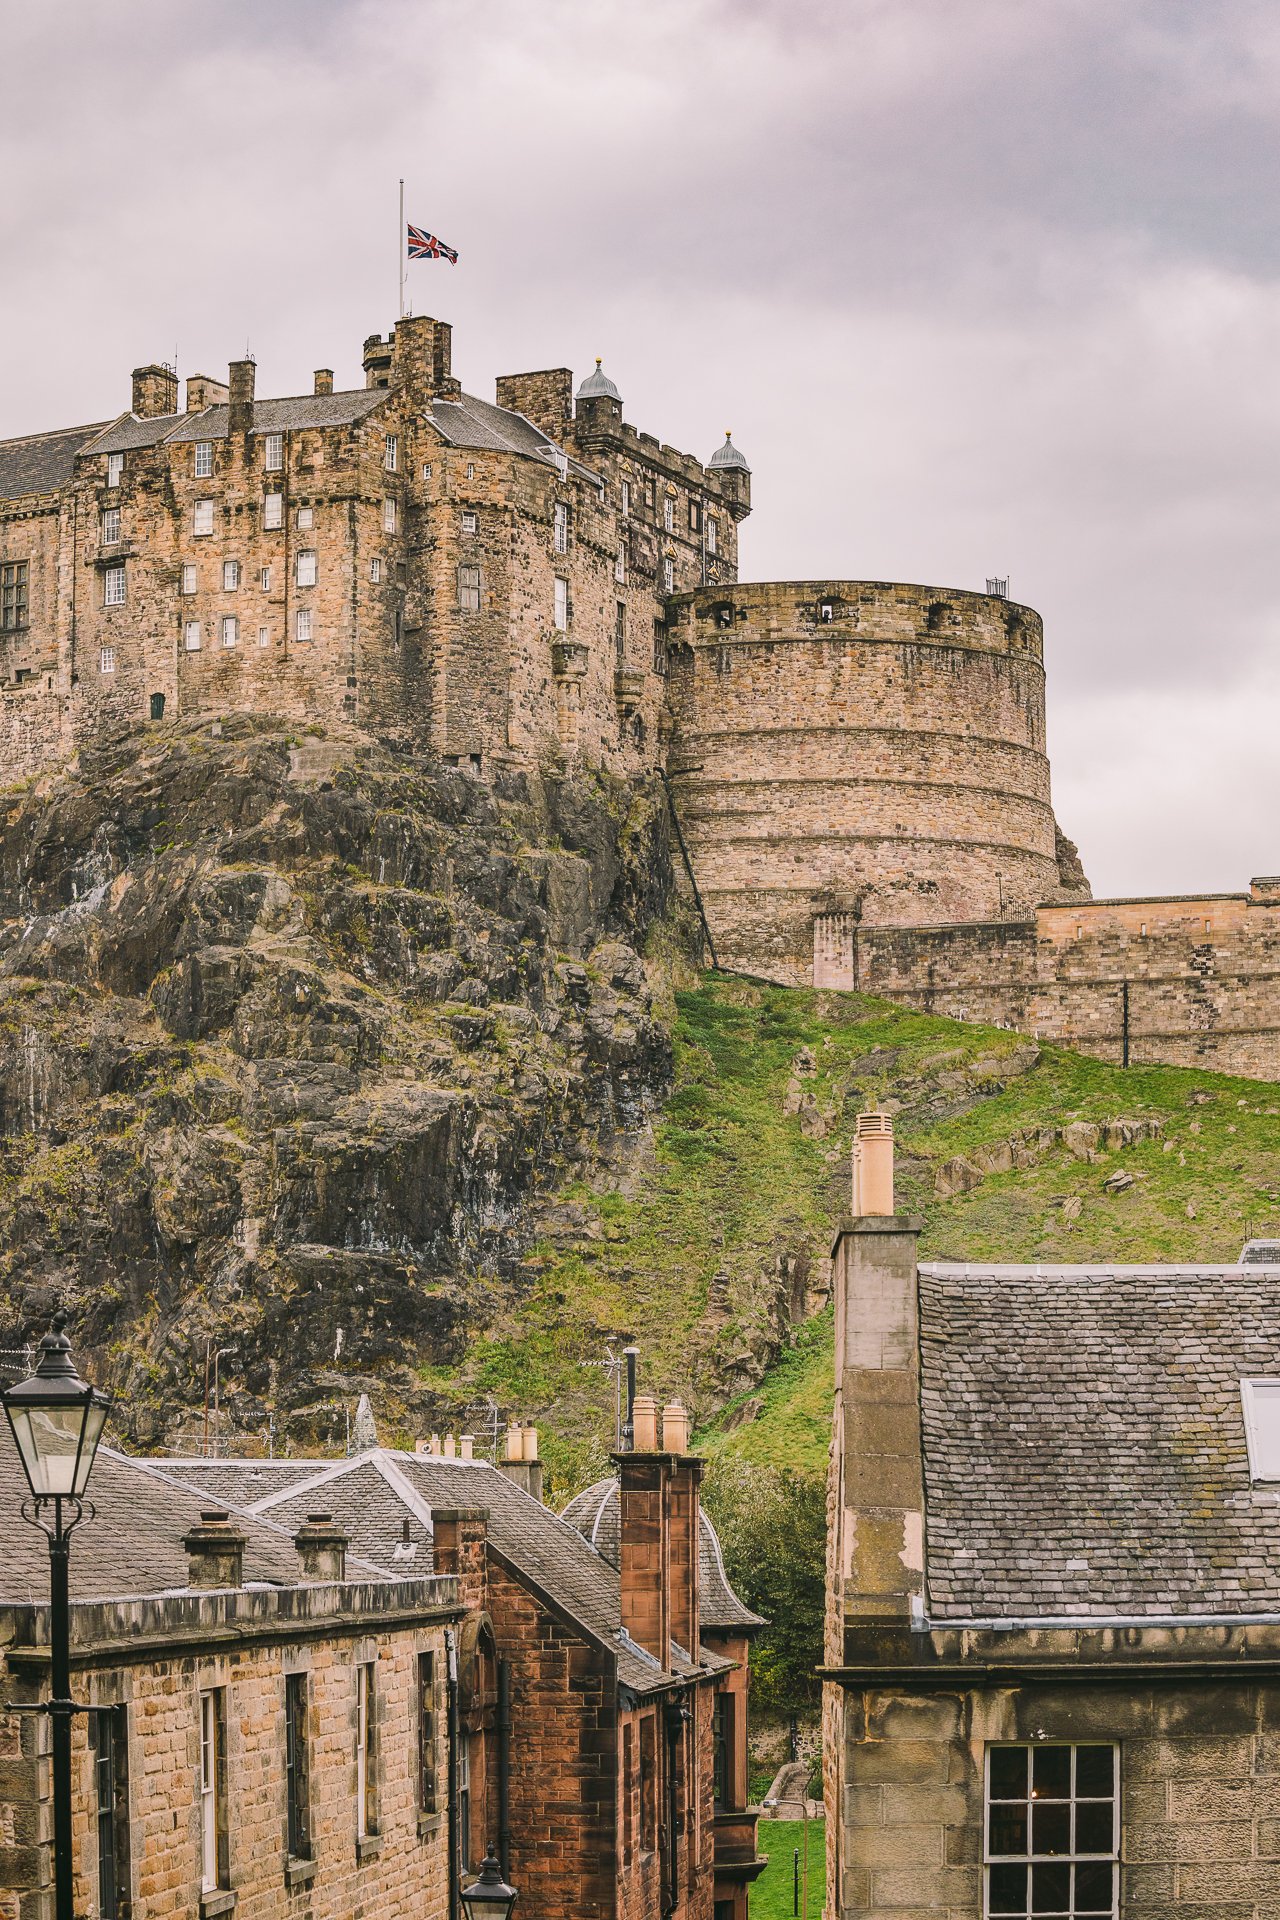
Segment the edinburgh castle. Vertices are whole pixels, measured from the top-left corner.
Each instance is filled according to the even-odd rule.
[[[364,387],[339,392],[325,369],[305,397],[258,399],[252,360],[232,362],[227,383],[192,375],[181,412],[176,373],[160,365],[135,371],[130,409],[112,420],[0,443],[0,784],[28,782],[107,731],[238,711],[272,714],[430,750],[471,778],[560,759],[631,779],[662,771],[719,963],[790,984],[862,989],[940,1012],[1010,1025],[1114,1059],[1163,1060],[1280,1078],[1280,879],[1205,898],[1095,902],[1051,805],[1040,617],[1000,595],[864,581],[739,584],[739,528],[751,509],[751,470],[730,438],[704,463],[625,423],[619,391],[599,366],[576,390],[566,368],[499,377],[495,404],[464,394],[452,372],[450,327],[419,316],[363,343]]]

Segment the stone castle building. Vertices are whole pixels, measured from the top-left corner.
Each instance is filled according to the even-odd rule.
[[[45,771],[107,728],[241,708],[366,729],[485,777],[559,756],[627,778],[662,768],[719,963],[790,984],[863,989],[944,1013],[1023,1027],[1114,1059],[1176,1061],[1280,1078],[1280,880],[1209,898],[1096,902],[1051,804],[1041,619],[1002,595],[875,582],[738,583],[738,528],[751,509],[751,471],[729,437],[705,464],[624,422],[620,392],[599,366],[576,390],[567,368],[500,377],[494,404],[464,394],[452,371],[450,326],[416,316],[363,343],[364,387],[340,392],[322,368],[309,396],[258,400],[252,360],[232,363],[227,383],[191,376],[181,412],[176,374],[157,365],[135,371],[130,409],[111,421],[0,443],[0,784]]]

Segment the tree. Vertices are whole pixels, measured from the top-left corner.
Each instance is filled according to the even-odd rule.
[[[824,1480],[816,1474],[784,1468],[764,1467],[733,1459],[721,1459],[708,1468],[702,1495],[719,1536],[729,1579],[742,1600],[769,1622],[752,1643],[753,1702],[763,1711],[784,1713],[816,1702],[821,1688],[814,1671],[822,1661],[825,1593],[826,1495]]]

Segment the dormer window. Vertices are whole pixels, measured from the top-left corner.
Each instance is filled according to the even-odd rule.
[[[1254,1378],[1240,1381],[1251,1477],[1252,1481],[1280,1481],[1280,1379]]]

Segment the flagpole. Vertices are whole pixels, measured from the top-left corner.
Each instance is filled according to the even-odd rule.
[[[399,219],[398,258],[399,280],[399,316],[402,320],[405,316],[404,281],[405,247],[404,181],[402,177],[399,182]]]

